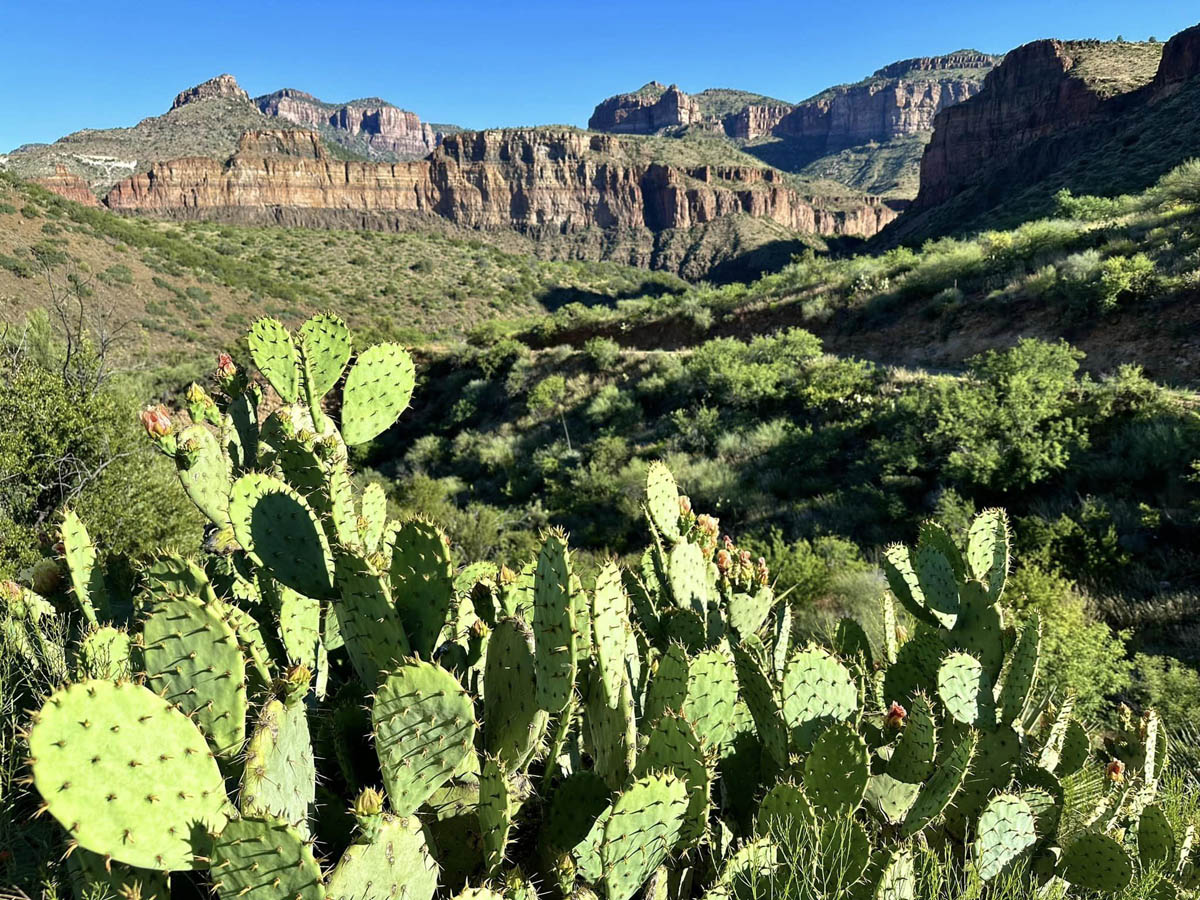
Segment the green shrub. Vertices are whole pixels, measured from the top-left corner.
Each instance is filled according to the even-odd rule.
[[[1155,708],[1167,724],[1174,727],[1195,725],[1197,718],[1197,712],[1200,708],[1200,675],[1193,666],[1176,659],[1139,653],[1133,659],[1134,676],[1130,695],[1142,708]]]
[[[608,372],[620,360],[621,352],[620,344],[610,338],[602,337],[594,337],[585,342],[584,351],[598,372]]]
[[[1019,614],[1034,611],[1040,614],[1043,627],[1042,651],[1047,680],[1061,689],[1076,694],[1076,710],[1085,717],[1098,716],[1109,698],[1129,687],[1132,666],[1125,656],[1126,632],[1114,632],[1104,623],[1093,618],[1088,609],[1087,598],[1066,578],[1025,563],[1014,572],[1008,584],[1008,596]]]
[[[1187,203],[1200,203],[1200,158],[1193,158],[1184,162],[1161,177],[1155,187],[1154,192],[1162,203],[1177,201]]]

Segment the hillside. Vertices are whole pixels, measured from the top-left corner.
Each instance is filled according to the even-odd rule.
[[[447,226],[440,231],[398,234],[272,227],[251,228],[200,223],[170,224],[119,217],[108,211],[83,207],[38,187],[5,177],[0,178],[0,319],[14,324],[31,310],[52,308],[52,292],[70,300],[81,294],[90,318],[110,329],[129,322],[121,337],[129,353],[171,351],[177,356],[207,355],[238,337],[249,320],[266,313],[296,323],[316,308],[335,310],[357,329],[395,336],[409,344],[458,339],[493,318],[546,313],[568,302],[609,303],[623,297],[683,289],[678,278],[609,263],[543,261],[532,257],[532,244],[513,236],[502,249]]]
[[[1040,41],[1015,49],[988,77],[980,94],[938,116],[934,135],[922,159],[920,192],[904,220],[879,239],[879,246],[917,242],[944,234],[962,234],[998,226],[1009,226],[1052,212],[1057,190],[1112,196],[1144,190],[1170,169],[1196,154],[1200,139],[1195,112],[1200,104],[1200,25],[1180,33],[1165,44]]]

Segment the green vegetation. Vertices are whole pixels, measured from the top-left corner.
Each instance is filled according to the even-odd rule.
[[[0,829],[17,890],[55,896],[69,884],[81,896],[213,892],[223,900],[254,894],[280,900],[370,895],[380,883],[411,899],[531,897],[535,883],[556,898],[601,891],[607,900],[630,900],[642,890],[674,900],[703,896],[923,899],[928,896],[1120,893],[1175,896],[1200,884],[1191,835],[1198,809],[1168,768],[1170,740],[1156,712],[1120,709],[1105,734],[1091,733],[1066,694],[1036,606],[1011,598],[1012,537],[1004,510],[991,507],[947,527],[925,521],[913,546],[892,542],[879,558],[886,586],[824,638],[806,623],[812,604],[779,594],[768,563],[728,536],[658,460],[644,467],[632,494],[645,516],[630,564],[573,553],[562,529],[543,530],[518,566],[461,558],[429,518],[393,519],[378,481],[356,486],[348,447],[373,447],[406,410],[416,385],[414,361],[395,343],[355,351],[349,327],[322,313],[292,334],[274,318],[256,320],[245,339],[261,381],[222,354],[213,377],[215,396],[193,382],[183,412],[154,405],[140,416],[151,443],[175,465],[179,484],[208,522],[200,555],[158,550],[142,557],[133,582],[119,587],[83,519],[68,505],[29,577],[1,582],[0,696],[32,707],[3,728],[4,760],[27,748],[29,780],[3,779],[6,822],[39,805],[47,820],[24,832]],[[800,331],[737,346],[735,341],[696,351],[694,376],[742,407],[809,393],[820,344]],[[851,547],[824,539],[806,547],[851,575],[867,570]],[[551,374],[531,394],[561,414],[567,379]],[[980,360],[978,378],[1002,381],[1012,373],[993,357]],[[1063,359],[1023,346],[1032,366],[1064,366]],[[66,846],[69,870],[46,863],[54,844]],[[259,422],[267,386],[280,402]],[[815,570],[797,559],[794,578]],[[771,552],[790,552],[775,535]]]

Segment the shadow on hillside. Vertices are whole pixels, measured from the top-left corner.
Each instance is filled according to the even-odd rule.
[[[649,280],[613,294],[589,289],[562,286],[550,288],[534,295],[534,299],[550,312],[554,312],[571,303],[578,303],[587,307],[602,306],[613,306],[621,300],[643,297],[655,297],[680,293],[684,290],[682,286],[666,284],[660,281]]]
[[[751,282],[765,275],[778,272],[791,263],[799,255],[812,248],[811,244],[802,239],[772,241],[752,250],[719,263],[711,269],[703,280],[718,285],[736,282]],[[827,249],[818,255],[836,256],[850,255],[860,250],[864,242],[862,238],[848,236],[824,237]]]

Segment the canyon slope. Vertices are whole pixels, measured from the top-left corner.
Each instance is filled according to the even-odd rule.
[[[83,185],[99,198],[120,181],[165,160],[197,157],[225,159],[237,152],[243,133],[281,128],[300,128],[316,132],[330,154],[344,158],[401,161],[423,158],[436,147],[443,134],[460,130],[453,126],[424,124],[417,115],[375,98],[331,105],[303,92],[287,89],[252,99],[231,74],[223,74],[178,93],[167,113],[147,118],[130,128],[82,129],[49,144],[25,145],[0,158],[0,166],[28,178],[48,179],[48,187],[72,177],[71,190],[76,191]]]
[[[881,246],[1010,225],[1054,212],[1058,190],[1109,196],[1146,189],[1167,171],[1197,154],[1200,138],[1200,26],[1194,26],[1161,43],[1040,40],[1015,49],[988,75],[979,94],[936,115],[934,134],[921,160],[920,191],[908,213],[877,240]]]
[[[436,219],[485,233],[513,231],[537,241],[541,254],[554,258],[601,258],[678,271],[695,278],[767,243],[781,242],[794,250],[801,235],[871,237],[897,215],[880,199],[862,196],[818,197],[804,194],[789,176],[748,157],[738,165],[665,155],[660,144],[563,128],[464,132],[446,136],[427,159],[402,164],[336,159],[315,132],[284,130],[246,132],[228,160],[193,157],[160,162],[114,186],[103,201],[114,211],[176,219],[207,219],[242,223],[400,230],[427,227]],[[719,222],[720,241],[709,236]]]
[[[0,164],[70,199],[128,214],[170,219],[385,230],[462,230],[532,239],[544,258],[608,259],[677,272],[691,278],[709,277],[717,266],[731,275],[756,273],[746,260],[773,265],[826,238],[870,238],[897,215],[898,206],[839,184],[792,177],[714,135],[665,141],[655,137],[597,134],[561,127],[465,132],[428,123],[377,98],[332,105],[290,88],[252,100],[231,75],[223,75],[179,93],[167,114],[144,120],[133,128],[78,132],[51,145],[19,148]],[[725,96],[707,100],[730,107],[740,98]]]
[[[903,198],[915,195],[917,170],[922,148],[932,132],[937,113],[965,100],[980,91],[984,77],[1000,58],[970,49],[945,55],[904,60],[886,65],[858,83],[832,87],[803,102],[793,103],[742,91],[713,88],[691,96],[673,85],[650,82],[637,91],[609,98],[598,105],[589,121],[590,129],[618,134],[681,136],[697,131],[721,135],[753,155],[781,169],[808,177],[835,180],[865,192]]]

